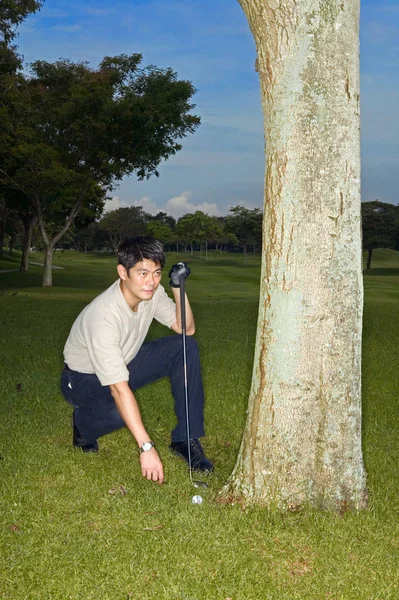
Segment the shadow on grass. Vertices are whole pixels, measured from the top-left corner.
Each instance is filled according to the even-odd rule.
[[[399,276],[399,268],[372,268],[368,270],[367,269],[363,270],[363,275],[366,276]]]

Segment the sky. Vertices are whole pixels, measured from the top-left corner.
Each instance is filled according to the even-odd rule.
[[[163,0],[45,0],[42,10],[29,18],[19,29],[18,47],[26,63],[39,59],[49,61],[65,58],[75,61],[87,61],[96,68],[104,56],[138,53],[143,55],[143,65],[154,64],[160,68],[173,67],[180,79],[190,79],[197,90],[194,100],[196,107],[193,112],[201,117],[201,125],[195,134],[183,139],[183,149],[159,167],[160,177],[141,182],[134,176],[124,179],[107,205],[108,210],[131,205],[141,206],[152,215],[162,210],[177,218],[188,212],[202,210],[211,215],[226,215],[231,207],[239,204],[250,208],[263,207],[264,151],[263,124],[258,77],[255,71],[255,45],[244,14],[237,0]],[[362,201],[399,202],[399,0],[363,0],[361,11],[361,119]]]

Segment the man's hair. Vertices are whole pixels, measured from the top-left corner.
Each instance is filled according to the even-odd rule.
[[[118,264],[123,265],[128,272],[133,267],[138,263],[146,259],[158,264],[163,268],[165,263],[165,257],[162,244],[157,240],[151,237],[144,236],[140,237],[129,237],[124,239],[120,244],[118,248]]]

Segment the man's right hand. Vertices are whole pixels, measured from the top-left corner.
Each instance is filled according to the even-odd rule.
[[[157,452],[154,447],[152,449],[146,452],[141,452],[140,457],[141,471],[143,476],[150,480],[158,482],[160,484],[162,484],[164,480],[163,467],[160,459]]]

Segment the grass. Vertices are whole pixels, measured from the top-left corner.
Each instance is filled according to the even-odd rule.
[[[77,312],[116,278],[114,257],[80,255],[74,252],[56,253],[53,263],[66,269],[54,272],[54,288],[41,289],[41,267],[31,267],[30,273],[0,273],[0,394],[0,556],[0,597],[9,600],[124,600],[133,599],[190,600],[398,599],[399,595],[399,435],[399,388],[397,370],[399,323],[399,255],[390,251],[375,251],[374,268],[365,275],[365,304],[363,370],[364,451],[371,505],[365,511],[338,516],[305,509],[288,514],[218,502],[218,492],[233,468],[242,435],[251,376],[258,303],[259,257],[250,257],[248,268],[241,265],[241,256],[210,257],[206,265],[195,256],[190,260],[192,271],[187,286],[195,311],[207,402],[205,448],[217,467],[207,490],[199,491],[206,501],[199,507],[189,502],[195,491],[188,483],[186,466],[168,452],[169,432],[174,423],[169,385],[165,379],[138,392],[144,419],[164,461],[168,484],[161,487],[143,480],[139,472],[136,450],[126,429],[101,438],[99,455],[84,455],[71,448],[70,407],[61,397],[58,381],[62,365],[62,347]],[[0,261],[0,269],[18,268],[18,256]],[[149,336],[163,335],[163,328],[155,323]],[[178,257],[169,255],[169,266]]]

